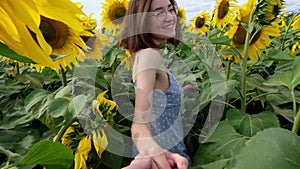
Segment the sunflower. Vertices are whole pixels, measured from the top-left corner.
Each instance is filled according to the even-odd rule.
[[[212,22],[212,26],[216,26],[220,29],[222,29],[226,24],[227,23],[232,23],[235,14],[233,14],[237,11],[238,7],[236,4],[237,1],[235,0],[219,0],[216,5],[213,16]]]
[[[240,10],[238,14],[237,18],[233,24],[230,28],[225,34],[226,35],[230,38],[232,38],[231,45],[238,48],[243,56],[244,54],[244,50],[243,52],[247,32],[242,25],[242,23],[248,24],[249,20],[249,16],[255,4],[250,0]],[[249,45],[249,51],[248,55],[252,62],[255,62],[261,54],[261,50],[266,48],[271,42],[269,36],[278,36],[280,35],[280,31],[278,27],[278,22],[273,22],[272,25],[264,26],[259,30],[254,29],[252,33],[251,34],[252,39]]]
[[[191,24],[187,30],[187,31],[192,32],[196,34],[201,33],[205,35],[207,35],[208,31],[208,27],[210,16],[209,12],[208,12],[204,10],[202,11],[201,11],[199,15],[195,16]]]
[[[283,7],[284,9],[283,0],[262,0],[258,2],[255,13],[257,16],[258,22],[262,24],[263,25],[270,25],[270,23],[272,23],[282,11]]]
[[[42,16],[41,19],[40,29],[42,32],[45,39],[52,49],[52,54],[60,56],[61,57],[53,58],[55,64],[60,66],[60,67],[64,69],[68,66],[71,70],[72,68],[71,62],[72,63],[76,65],[77,65],[77,58],[81,52],[82,47],[84,49],[86,45],[80,36],[80,32],[77,32],[70,27],[64,23],[60,21],[48,18]]]
[[[124,24],[123,20],[125,15],[126,15],[128,8],[128,0],[107,0],[103,3],[102,4],[102,8],[103,10],[101,14],[102,27],[111,32],[115,36],[118,29],[122,28]]]
[[[75,160],[74,158],[75,165],[74,169],[86,169],[88,160],[89,154],[94,147],[94,149],[100,159],[108,144],[108,140],[105,132],[106,126],[101,123],[104,119],[111,127],[113,124],[113,117],[114,115],[113,110],[116,105],[116,103],[104,97],[107,91],[104,91],[98,95],[96,99],[92,103],[93,115],[97,117],[93,120],[98,125],[91,128],[87,128],[90,126],[84,126],[88,129],[83,130],[82,126],[77,122],[72,123],[68,128],[61,139],[62,143],[73,150],[75,154]]]
[[[62,3],[53,3],[49,1],[44,0],[38,1],[39,9],[42,17],[41,18],[40,30],[42,31],[45,38],[47,42],[52,48],[52,54],[58,55],[62,56],[55,59],[54,63],[64,69],[68,66],[71,70],[73,66],[72,63],[76,66],[78,65],[77,60],[80,55],[82,49],[87,49],[86,45],[81,37],[83,35],[88,36],[86,35],[92,36],[92,33],[91,33],[84,28],[86,28],[83,21],[78,17],[83,14],[84,14],[80,8],[70,1],[66,1],[62,0]],[[43,6],[47,6],[47,8],[42,8]]]
[[[180,25],[184,25],[185,24],[186,16],[186,12],[183,8],[179,7],[178,8],[178,16],[180,21]]]
[[[27,57],[36,62],[44,65],[50,67],[58,68],[54,63],[49,56],[51,53],[51,47],[48,45],[39,29],[40,16],[38,7],[35,0],[21,1],[17,5],[11,0],[6,0],[0,4],[0,14],[1,18],[0,25],[1,32],[0,37],[0,41],[4,43],[14,51],[20,55]]]
[[[85,43],[80,37],[80,35],[91,35],[90,33],[85,31],[83,23],[80,21],[79,16],[84,13],[75,4],[70,1],[61,0],[53,2],[52,1],[42,0],[37,1],[29,0],[16,5],[8,0],[0,4],[0,10],[3,15],[5,15],[0,23],[0,28],[5,27],[5,33],[1,34],[0,38],[6,45],[10,47],[19,54],[28,57],[41,66],[46,66],[58,70],[67,66],[71,67],[71,61],[76,65],[76,58],[81,50],[81,48],[85,48]],[[50,54],[61,55],[60,57],[52,58],[51,59]]]

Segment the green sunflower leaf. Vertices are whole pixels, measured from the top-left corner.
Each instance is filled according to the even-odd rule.
[[[300,84],[300,58],[296,58],[294,62],[293,69],[292,68],[291,82],[293,86],[294,87],[295,87]]]
[[[44,166],[46,165],[59,166],[59,168],[69,168],[73,161],[74,157],[72,150],[57,142],[47,141],[49,140],[45,140],[35,144],[28,152],[20,162],[18,162],[18,165],[37,164]]]
[[[226,113],[227,117],[227,121],[228,119],[233,125],[233,126],[237,132],[246,136],[250,137],[254,136],[258,132],[263,130],[267,128],[276,127],[280,127],[279,121],[277,118],[275,113],[269,112],[262,112],[258,114],[252,114],[254,115],[247,114],[235,109],[231,109]]]
[[[293,86],[291,82],[291,76],[292,72],[291,71],[287,71],[285,72],[275,72],[275,74],[271,76],[271,78],[265,81],[264,84],[268,86],[285,86],[289,88],[291,91],[293,88]]]
[[[280,128],[271,128],[260,132],[249,140],[244,148],[238,156],[237,155],[236,161],[237,161],[235,166],[233,169],[300,169],[300,137],[290,131]]]
[[[49,109],[48,107],[49,113],[50,115],[56,118],[62,116],[63,116],[67,113],[70,101],[68,99],[64,98],[57,98],[53,100],[52,100],[50,104],[49,105]]]
[[[35,63],[32,60],[24,56],[22,56],[18,54],[11,49],[7,46],[4,44],[0,42],[0,55],[7,57],[11,59],[16,60],[20,62],[29,63]]]
[[[286,52],[282,51],[278,49],[268,49],[266,53],[266,60],[279,61],[291,61],[295,59],[296,58],[292,55]]]
[[[217,169],[221,169],[226,168],[231,165],[232,165],[233,161],[232,161],[235,156],[239,154],[239,153],[244,147],[247,140],[247,137],[244,136],[236,132],[236,131],[232,125],[229,121],[223,121],[213,127],[208,135],[206,140],[200,146],[194,157],[193,169],[194,168]]]
[[[232,39],[227,36],[220,36],[222,37],[218,37],[209,39],[212,44],[217,44],[228,45],[229,46]]]

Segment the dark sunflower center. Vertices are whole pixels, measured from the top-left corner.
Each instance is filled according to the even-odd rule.
[[[178,12],[178,17],[181,18],[183,17],[183,13],[182,12]]]
[[[111,21],[115,24],[121,24],[123,21],[123,19],[126,14],[126,9],[125,7],[122,7],[118,8],[114,10],[111,9],[109,12],[109,14]]]
[[[227,14],[229,10],[229,2],[227,0],[223,0],[220,4],[219,6],[218,13],[218,17],[219,19],[223,19]]]
[[[47,43],[54,49],[62,48],[65,44],[68,38],[69,32],[68,26],[61,22],[56,20],[48,19],[50,18],[41,17],[41,22],[39,28],[41,31]]]
[[[254,44],[260,37],[261,35],[261,30],[259,30],[254,36],[251,42],[250,41],[250,45]],[[251,38],[253,35],[256,31],[255,27],[252,33],[251,34]]]
[[[55,28],[51,25],[51,23],[46,21],[42,21],[40,24],[40,25],[39,29],[41,30],[44,37],[46,41],[47,42],[49,43],[55,40],[56,34]]]
[[[195,22],[195,27],[199,28],[203,27],[205,23],[205,19],[201,17],[197,17],[196,21]]]
[[[240,23],[238,27],[238,28],[233,37],[233,41],[235,45],[244,45],[245,43],[246,36],[247,32]],[[261,33],[261,31],[258,31],[252,39],[251,43],[250,41],[250,45],[251,45],[257,41],[260,37]],[[253,35],[256,31],[255,27],[251,33],[251,38]]]
[[[123,8],[118,8],[115,13],[115,17],[118,19],[125,16],[126,12],[126,11],[125,7],[121,7]]]
[[[280,12],[280,10],[279,5],[274,5],[273,8],[272,15],[273,13],[276,17]]]
[[[243,28],[241,24],[239,24],[238,28],[233,37],[233,40],[234,44],[239,45],[243,45],[245,41],[246,33],[247,33],[245,29]]]

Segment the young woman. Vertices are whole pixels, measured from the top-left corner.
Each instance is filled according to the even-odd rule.
[[[174,76],[168,70],[163,63],[163,48],[168,41],[175,46],[179,44],[180,36],[180,27],[177,15],[178,9],[175,0],[130,0],[129,7],[124,28],[120,42],[120,46],[123,46],[129,50],[135,59],[133,67],[132,75],[135,87],[135,109],[133,122],[131,128],[132,139],[135,145],[136,151],[134,151],[135,158],[131,164],[125,169],[134,169],[138,167],[140,169],[169,169],[177,167],[179,169],[187,169],[190,164],[190,159],[187,153],[183,140],[183,131],[181,119],[181,107],[184,89],[189,90],[191,86],[182,88],[179,84]]]

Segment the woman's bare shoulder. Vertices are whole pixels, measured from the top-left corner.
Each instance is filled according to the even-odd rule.
[[[160,49],[152,48],[145,48],[147,49],[142,49],[137,52],[136,54],[137,56],[145,58],[146,57],[153,57],[151,58],[155,57],[159,57],[161,56],[160,51]]]
[[[137,52],[136,55],[136,61],[134,67],[133,75],[135,76],[143,71],[151,69],[159,70],[163,69],[162,61],[162,57],[159,50],[158,49],[150,48],[146,48],[148,49],[143,49]]]

